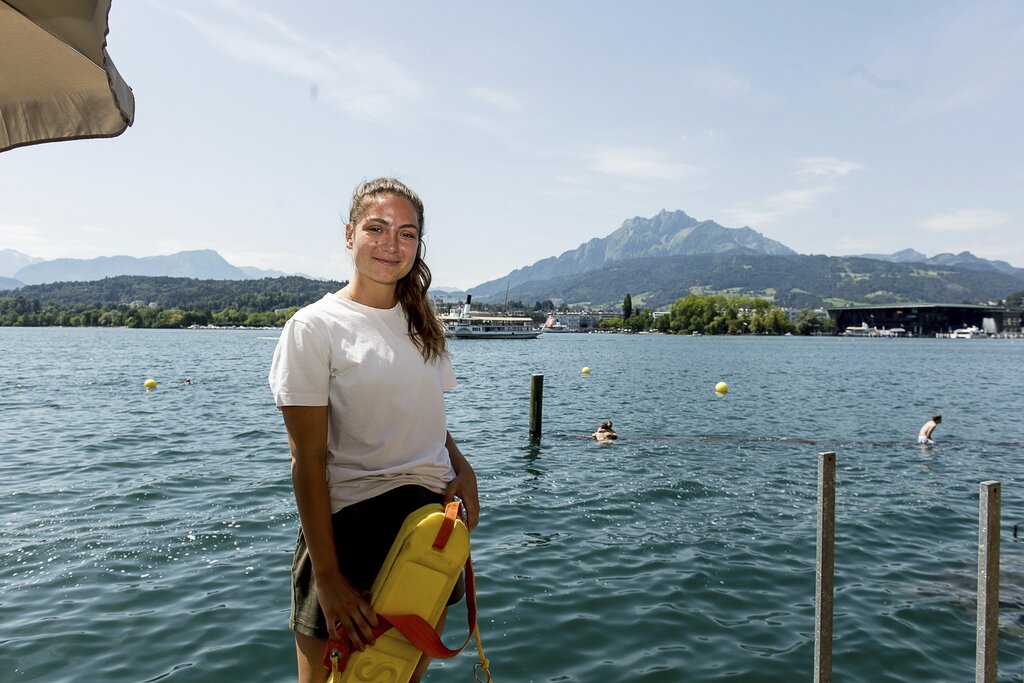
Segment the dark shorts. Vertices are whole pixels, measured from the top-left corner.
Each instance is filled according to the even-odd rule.
[[[430,503],[444,504],[444,496],[418,485],[405,485],[342,509],[332,515],[333,534],[341,573],[359,590],[369,592],[399,530],[410,513]],[[312,568],[304,537],[300,527],[292,564],[292,604],[289,625],[292,630],[306,635],[325,639],[329,636],[324,615],[319,605]],[[461,600],[465,592],[464,578],[460,577],[448,602],[449,606]]]

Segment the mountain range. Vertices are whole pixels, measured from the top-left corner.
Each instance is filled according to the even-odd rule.
[[[705,254],[738,253],[773,255],[797,255],[794,250],[747,227],[731,229],[709,220],[699,221],[682,211],[663,211],[651,218],[634,217],[625,221],[622,226],[606,237],[592,239],[573,250],[567,251],[557,257],[550,257],[514,271],[503,277],[480,284],[472,289],[473,295],[482,300],[489,300],[527,282],[574,276],[595,270],[612,262],[644,257],[658,257]]]
[[[1024,271],[1005,262],[979,258],[967,252],[929,257],[910,248],[890,255],[873,254],[843,257],[802,255],[750,228],[726,228],[711,220],[698,221],[682,211],[663,211],[651,218],[633,217],[605,238],[596,238],[558,256],[545,259],[470,289],[475,301],[498,304],[506,298],[527,303],[550,300],[568,306],[617,307],[628,292],[634,303],[648,307],[665,307],[690,293],[725,293],[766,297],[781,306],[803,307],[852,303],[941,302],[947,303],[997,301],[1011,293],[1024,290]]]
[[[528,304],[550,300],[564,306],[617,307],[628,292],[636,305],[652,308],[664,307],[692,292],[740,294],[766,297],[779,305],[803,307],[852,303],[871,304],[906,302],[950,303],[996,301],[1024,289],[1024,270],[1004,262],[979,258],[968,252],[927,256],[911,248],[888,254],[836,257],[800,254],[750,228],[726,228],[711,220],[700,221],[679,210],[628,219],[607,237],[594,238],[558,256],[546,258],[468,290],[479,303],[500,303],[507,298]],[[0,290],[52,282],[97,280],[122,275],[165,276],[215,280],[238,280],[282,276],[286,273],[233,266],[212,250],[187,251],[169,255],[140,258],[123,256],[45,261],[9,250],[0,250]],[[436,288],[431,293],[455,297],[464,293]]]
[[[137,258],[129,256],[106,256],[89,259],[62,258],[53,260],[38,259],[10,249],[0,250],[0,289],[8,289],[20,286],[69,281],[90,281],[125,275],[183,277],[211,280],[237,280],[287,276],[284,272],[247,267],[237,267],[228,262],[214,250],[185,251],[167,255]]]
[[[776,305],[793,308],[894,303],[968,303],[997,302],[1016,292],[1024,291],[1024,277],[963,267],[893,262],[857,257],[834,257],[819,255],[774,256],[737,251],[733,253],[646,257],[615,261],[585,273],[529,282],[509,287],[508,299],[529,304],[551,300],[557,307],[574,306],[614,310],[620,307],[625,294],[629,292],[634,308],[666,309],[675,301],[692,293],[756,296],[767,299]],[[499,303],[505,298],[503,292],[500,297],[489,297],[483,303]]]

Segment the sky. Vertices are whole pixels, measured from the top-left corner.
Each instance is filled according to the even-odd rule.
[[[915,249],[928,255],[964,251],[1024,268],[1024,2],[812,2],[622,0],[423,1],[113,0],[107,51],[136,97],[135,124],[118,138],[35,145],[0,153],[0,246],[41,258],[154,255],[213,248],[231,263],[341,280],[352,274],[342,232],[352,190],[362,180],[390,174],[408,182],[424,199],[426,256],[437,287],[466,289],[614,232],[626,219],[674,209],[733,228],[747,226],[804,254],[846,255]]]

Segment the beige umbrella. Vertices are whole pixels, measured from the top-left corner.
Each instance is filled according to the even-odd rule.
[[[0,152],[16,147],[44,142],[120,135],[133,122],[135,105],[133,93],[116,70],[105,49],[110,0],[0,0]]]

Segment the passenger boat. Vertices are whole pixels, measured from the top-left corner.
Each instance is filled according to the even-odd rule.
[[[876,331],[872,328],[868,328],[866,323],[859,326],[847,326],[841,335],[849,337],[863,337],[876,336]]]
[[[956,329],[950,334],[950,338],[955,339],[970,339],[987,338],[988,335],[982,330],[976,326],[971,326],[971,327]]]
[[[471,294],[463,306],[454,308],[448,314],[439,316],[445,328],[445,336],[450,338],[467,339],[536,339],[542,331],[534,327],[532,319],[528,317],[508,316],[489,314],[472,314],[471,309]]]
[[[542,329],[543,333],[566,333],[571,331],[570,327],[563,323],[559,322],[554,315],[549,315]]]
[[[865,325],[847,327],[842,334],[849,337],[870,337],[893,338],[908,338],[912,336],[911,332],[903,328],[893,328],[887,329],[874,327],[870,328]]]

